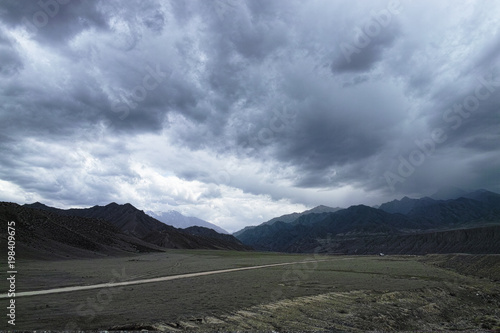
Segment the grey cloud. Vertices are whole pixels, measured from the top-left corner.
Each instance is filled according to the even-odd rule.
[[[165,23],[166,19],[164,13],[160,10],[156,8],[152,7],[154,8],[148,8],[142,20],[143,23],[147,28],[156,33],[161,33],[165,27]]]
[[[41,41],[60,43],[65,42],[84,30],[91,28],[102,29],[107,29],[107,17],[100,12],[98,8],[99,1],[74,0],[64,4],[54,1],[14,0],[5,0],[0,6],[0,18],[6,23],[12,26],[23,27],[35,36],[35,38]]]
[[[222,196],[221,190],[215,187],[211,187],[203,193],[201,194],[200,198],[203,199],[210,199],[221,198]]]
[[[203,180],[207,182],[209,182],[210,174],[207,172],[197,170],[193,169],[189,169],[178,172],[177,176],[178,176],[182,179],[190,181],[197,180]]]
[[[4,32],[0,28],[0,75],[7,78],[17,74],[24,66],[23,61],[21,56],[15,48],[13,41],[6,36]]]
[[[404,119],[404,103],[394,95],[393,99],[388,90],[381,87],[379,94],[367,87],[377,84],[373,82],[346,87],[315,83],[313,77],[309,78],[300,71],[287,78],[287,95],[302,100],[289,108],[291,117],[284,123],[283,131],[271,131],[272,126],[279,124],[272,120],[276,116],[272,113],[263,115],[248,122],[254,125],[249,133],[240,139],[254,149],[257,157],[270,149],[274,158],[286,164],[295,166],[300,176],[296,186],[313,187],[325,185],[330,178],[328,186],[347,183],[351,180],[366,177],[366,171],[353,177],[352,173],[340,172],[342,169],[375,156],[385,149],[387,143],[397,139],[400,132],[393,129]],[[270,133],[271,137],[268,141],[258,139],[265,133]],[[339,173],[332,178],[330,169],[338,169]]]
[[[461,84],[444,91],[447,95],[439,94],[434,96],[435,109],[428,119],[429,129],[440,128],[445,132],[447,139],[442,145],[445,146],[461,146],[465,144],[469,147],[474,146],[481,151],[480,145],[483,144],[485,149],[490,149],[494,147],[487,141],[498,139],[497,123],[500,113],[500,109],[498,106],[500,102],[500,77],[489,72],[495,72],[495,67],[491,67],[488,72],[476,72],[465,84]],[[489,138],[489,140],[484,139],[485,133]]]
[[[19,59],[18,54],[14,51],[0,47],[0,59],[1,63],[0,68],[0,75],[6,77],[10,77],[18,73],[22,69],[23,65],[22,61]]]
[[[484,51],[480,53],[480,55],[477,60],[475,65],[480,68],[483,67],[486,71],[493,64],[498,63],[500,58],[500,31],[497,31],[492,40],[490,44],[485,47]]]
[[[370,38],[366,33],[359,32],[351,41],[344,42],[339,45],[341,52],[336,56],[331,65],[331,69],[333,73],[357,72],[365,72],[369,71],[379,62],[383,59],[384,53],[391,48],[401,33],[399,24],[396,22],[392,22],[388,27],[380,27],[381,31],[378,35]],[[362,38],[365,38],[363,42],[358,41]]]
[[[6,180],[19,185],[26,191],[48,199],[57,201],[65,205],[73,205],[79,201],[83,205],[108,204],[111,197],[119,197],[120,193],[115,180],[119,179],[124,182],[133,183],[138,175],[130,169],[124,149],[123,144],[108,144],[107,156],[92,155],[92,150],[86,150],[88,154],[99,159],[102,168],[91,170],[86,173],[83,169],[84,157],[72,151],[70,146],[65,147],[58,142],[50,141],[45,143],[37,142],[18,142],[13,145],[0,144],[2,154],[0,158],[0,179]]]
[[[233,186],[245,193],[268,195],[274,200],[287,199],[291,202],[314,204],[302,191],[314,189],[337,189],[346,185],[389,197],[401,194],[423,194],[438,182],[456,182],[468,187],[499,187],[494,168],[480,163],[496,166],[500,98],[495,92],[455,130],[452,121],[443,121],[443,113],[474,91],[478,73],[497,75],[499,45],[497,40],[474,39],[475,52],[462,45],[463,51],[474,56],[463,58],[453,41],[446,43],[444,24],[437,29],[420,22],[425,15],[410,16],[415,6],[423,13],[435,9],[432,4],[404,3],[405,10],[347,61],[339,46],[343,42],[355,45],[354,28],[371,17],[368,5],[345,2],[304,3],[296,1],[136,1],[132,2],[75,0],[59,7],[59,12],[33,35],[10,38],[0,33],[0,74],[8,79],[0,81],[0,147],[3,154],[0,178],[55,200],[91,203],[93,193],[99,191],[98,201],[119,196],[114,180],[133,185],[137,177],[125,156],[136,156],[126,145],[142,137],[165,136],[165,145],[233,158],[248,158],[258,165],[277,167],[270,171],[256,170],[269,184],[234,178],[217,182],[212,177],[223,164],[188,167],[192,157],[186,154],[182,168],[173,168],[165,163],[160,166],[185,181],[198,181],[210,187],[200,198],[206,201],[223,196],[216,185]],[[448,139],[391,193],[384,177],[386,170],[397,172],[399,154],[406,158],[417,146],[414,141],[427,139],[434,128],[443,128]],[[106,168],[83,171],[82,166],[63,159],[58,167],[46,157],[50,145],[41,147],[41,152],[29,150],[29,140],[64,142],[70,151],[81,147]],[[1,4],[0,18],[5,29],[23,27],[23,17],[30,19],[40,8],[36,1],[5,1]],[[472,21],[488,32],[489,21],[481,19],[494,11],[486,10]],[[89,177],[84,183],[63,174],[77,169]],[[37,181],[36,166],[54,177]],[[286,181],[288,187],[276,189],[270,182],[275,178]],[[443,22],[457,22],[456,18],[440,12]],[[150,68],[163,72],[160,80],[154,80]],[[162,192],[156,189],[147,194],[153,199]],[[90,150],[88,143],[100,144],[100,149]],[[461,36],[468,31],[458,29],[452,33]],[[376,11],[387,5],[380,2],[374,5]],[[176,198],[165,197],[169,204],[176,204]],[[26,39],[24,44],[16,42],[15,38]],[[471,36],[480,36],[479,31],[471,31]],[[41,61],[33,65],[25,59]],[[471,39],[466,36],[457,40],[461,42]],[[29,153],[41,159],[28,159]]]
[[[73,86],[67,87],[67,92],[59,91],[43,91],[41,86],[36,90],[32,90],[26,94],[19,94],[15,87],[20,83],[15,83],[7,86],[7,91],[16,92],[10,101],[16,106],[11,108],[8,105],[3,107],[9,118],[10,123],[1,123],[0,128],[6,133],[19,133],[19,129],[12,127],[12,123],[22,124],[23,135],[41,135],[45,134],[58,135],[71,135],[75,129],[89,123],[97,123],[101,117],[106,106],[106,99],[95,85],[81,85],[76,81]],[[43,81],[43,77],[37,80]]]
[[[287,29],[285,25],[278,21],[271,24],[267,22],[257,22],[255,23],[245,22],[239,26],[239,29],[231,34],[231,39],[237,51],[238,52],[245,57],[257,60],[261,60],[268,55],[287,43]]]
[[[177,23],[183,26],[189,21],[195,12],[196,8],[194,8],[195,4],[195,2],[188,2],[181,0],[173,0],[169,2],[172,9],[173,15]],[[214,2],[217,3],[217,1]]]

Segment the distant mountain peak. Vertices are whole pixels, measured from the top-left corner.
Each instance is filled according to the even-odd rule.
[[[302,215],[312,213],[335,212],[343,208],[337,207],[332,207],[324,205],[320,205],[313,208],[300,213],[292,213]]]
[[[179,212],[174,210],[170,210],[166,212],[156,212],[148,211],[147,214],[168,225],[173,226],[177,228],[182,228],[184,229],[189,227],[196,226],[208,228],[214,230],[219,233],[225,234],[229,234],[226,230],[216,225],[196,217],[186,216]]]
[[[36,206],[41,207],[48,207],[48,206],[42,203],[37,201],[37,202],[32,203],[31,205],[34,209]]]
[[[368,206],[363,204],[359,204],[357,205],[353,205],[347,208],[346,210],[350,210],[354,211],[365,210],[363,211],[373,210],[374,208]]]
[[[406,214],[410,212],[413,209],[420,206],[426,206],[430,204],[436,200],[426,197],[419,199],[413,199],[406,196],[399,200],[396,199],[386,203],[380,205],[379,209],[389,213],[393,213]]]
[[[170,210],[166,212],[165,213],[177,216],[183,216],[188,217],[184,215],[177,211],[173,210]],[[162,215],[162,212],[159,212],[159,215]]]
[[[407,197],[382,204],[379,209],[371,208],[365,205],[356,205],[331,213],[310,213],[298,217],[295,221],[286,223],[282,217],[272,224],[264,223],[255,227],[245,229],[236,236],[243,243],[251,246],[258,250],[285,252],[310,252],[317,251],[330,253],[359,254],[378,253],[382,252],[398,254],[453,253],[459,252],[474,253],[499,253],[498,230],[500,230],[500,194],[488,191],[476,191],[456,199],[446,200],[435,200],[428,197],[413,199]]]
[[[262,223],[259,225],[272,225],[277,222],[292,223],[298,219],[302,216],[310,214],[332,213],[343,209],[338,207],[335,208],[323,205],[319,205],[311,209],[304,211],[300,213],[295,212],[277,217],[273,218],[272,219]],[[232,234],[237,237],[244,232],[258,227],[259,226],[248,226]]]

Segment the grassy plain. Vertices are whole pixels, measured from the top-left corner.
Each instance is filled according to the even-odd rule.
[[[195,330],[206,331],[265,330],[338,330],[353,331],[376,330],[413,330],[500,329],[500,286],[490,278],[460,274],[460,269],[438,267],[439,257],[392,256],[379,257],[369,256],[320,256],[316,259],[330,259],[325,261],[264,268],[137,285],[16,298],[16,330],[74,329],[117,330]],[[167,252],[106,259],[51,261],[22,261],[18,263],[17,291],[39,290],[59,287],[125,281],[179,274],[315,259],[312,255],[293,255],[269,253],[190,250],[171,250]],[[0,304],[4,310],[8,300],[0,299]],[[11,329],[4,319],[0,328]],[[492,264],[499,265],[498,259]]]

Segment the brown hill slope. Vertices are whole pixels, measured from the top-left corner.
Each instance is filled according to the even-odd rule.
[[[41,211],[48,212],[62,217],[73,218],[85,218],[98,219],[102,221],[106,221],[123,234],[134,239],[139,239],[153,247],[192,249],[218,249],[247,250],[251,248],[242,244],[238,240],[231,236],[231,239],[221,239],[212,235],[207,235],[202,233],[198,234],[175,228],[165,224],[144,213],[130,204],[121,205],[114,203],[109,204],[105,206],[95,206],[90,208],[80,209],[72,209],[64,210],[51,207],[39,203],[35,203],[30,205],[23,205],[26,209],[34,208]],[[224,236],[213,231],[216,235]]]
[[[183,233],[193,237],[179,237],[179,235],[176,237],[166,230],[158,231],[154,231],[144,238],[144,240],[162,247],[183,248],[214,249],[243,250],[252,250],[252,247],[244,245],[232,235],[220,234],[212,229],[195,226],[184,229],[182,229]]]
[[[0,233],[0,238],[7,239],[7,221],[14,221],[16,234],[16,258],[56,259],[126,255],[133,253],[142,252],[164,251],[160,247],[148,243],[133,236],[124,234],[117,228],[108,222],[101,219],[72,216],[63,216],[47,211],[29,208],[12,203],[0,202],[0,222],[2,226]]]
[[[122,205],[113,202],[105,206],[99,206],[97,205],[89,208],[77,209],[60,209],[47,206],[38,202],[36,203],[25,205],[26,207],[40,209],[49,211],[59,214],[57,215],[76,216],[91,218],[98,218],[103,219],[111,223],[123,232],[141,238],[153,231],[163,230],[167,229],[167,225],[148,215],[143,211],[138,209],[129,203]]]

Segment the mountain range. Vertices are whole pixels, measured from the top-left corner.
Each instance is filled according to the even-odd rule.
[[[383,204],[378,208],[359,205],[331,212],[305,212],[294,216],[299,216],[294,220],[289,219],[290,215],[282,221],[277,218],[252,228],[246,228],[234,234],[242,243],[253,247],[258,250],[285,252],[318,252],[364,254],[384,253],[417,254],[448,252],[489,253],[500,253],[500,194],[484,190],[479,190],[461,195],[457,198],[446,200],[438,200],[428,197],[413,199],[406,197]]]
[[[120,205],[116,203],[111,203],[105,206],[95,206],[90,208],[65,210],[47,206],[41,203],[27,204],[22,206],[14,203],[0,202],[0,221],[5,224],[9,221],[15,221],[18,240],[16,244],[20,257],[52,259],[124,255],[139,252],[164,251],[168,248],[187,249],[215,249],[248,250],[252,248],[244,245],[233,236],[225,234],[220,234],[211,229],[200,227],[193,227],[185,229],[179,229],[161,222],[129,204]],[[2,230],[0,238],[7,238],[6,230]]]
[[[343,209],[338,207],[334,208],[322,205],[321,205],[300,213],[295,212],[290,214],[288,214],[273,218],[270,220],[261,224],[262,225],[271,225],[279,221],[287,223],[295,221],[298,218],[303,215],[307,215],[313,213],[318,213],[333,212]],[[257,226],[248,226],[232,234],[237,237],[244,232],[253,229]]]
[[[382,204],[378,208],[361,205],[352,206],[344,209],[321,206],[299,213],[286,214],[267,221],[258,226],[248,227],[232,235],[201,226],[192,226],[182,229],[164,223],[129,204],[111,203],[105,206],[97,206],[81,209],[61,209],[50,207],[38,202],[32,204],[20,205],[13,203],[0,202],[0,222],[15,221],[19,258],[55,259],[128,255],[132,253],[163,251],[167,249],[194,249],[255,250],[300,253],[371,254],[381,253],[394,254],[416,254],[461,252],[468,253],[500,253],[500,194],[485,190],[462,192],[451,189],[426,198],[414,199],[405,197]],[[0,239],[7,239],[6,230],[1,230]],[[203,221],[188,217],[189,223]],[[167,217],[180,215],[170,212]]]

